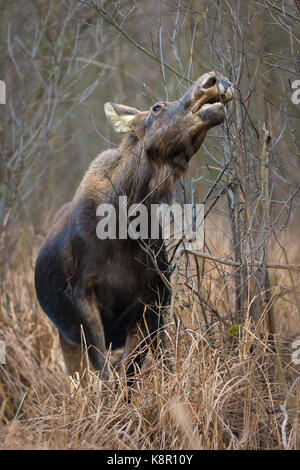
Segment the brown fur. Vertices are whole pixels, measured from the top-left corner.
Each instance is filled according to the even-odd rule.
[[[187,168],[190,159],[200,146],[208,129],[221,123],[225,117],[222,104],[202,108],[196,105],[219,95],[219,83],[223,84],[222,97],[224,101],[231,99],[229,82],[212,72],[201,77],[178,102],[156,104],[147,113],[120,105],[106,104],[106,113],[118,132],[128,132],[118,149],[105,151],[92,162],[76,192],[73,200],[61,209],[54,220],[54,224],[40,251],[36,264],[35,279],[37,296],[42,307],[58,328],[68,373],[73,374],[75,370],[80,370],[80,351],[83,332],[91,364],[96,370],[105,371],[105,351],[108,346],[115,348],[125,345],[125,355],[130,355],[139,345],[139,353],[134,355],[133,360],[141,365],[144,355],[143,347],[148,344],[156,354],[158,350],[158,331],[163,328],[163,308],[168,304],[169,294],[161,274],[168,279],[169,271],[163,240],[145,240],[146,245],[156,257],[159,273],[150,256],[142,249],[139,241],[129,239],[101,240],[96,237],[97,211],[98,204],[111,203],[118,209],[118,196],[128,196],[128,206],[134,203],[143,203],[149,208],[152,203],[169,203],[172,198],[176,181]],[[134,370],[133,364],[129,361],[127,372],[129,381]],[[214,77],[212,86],[205,88],[208,78]]]

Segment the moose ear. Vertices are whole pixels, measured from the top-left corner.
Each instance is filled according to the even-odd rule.
[[[106,116],[113,126],[115,131],[125,133],[123,132],[128,132],[132,130],[131,128],[131,124],[134,119],[139,112],[137,109],[121,105],[108,102],[104,104],[104,109]]]

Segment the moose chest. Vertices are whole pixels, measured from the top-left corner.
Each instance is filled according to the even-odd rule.
[[[131,248],[126,250],[116,244],[110,254],[98,264],[98,274],[94,289],[96,294],[97,302],[104,328],[107,347],[110,343],[113,349],[124,345],[125,339],[128,332],[142,317],[144,312],[147,307],[155,310],[161,300],[161,293],[165,289],[160,275],[149,261],[146,254],[136,245],[136,241]]]
[[[155,303],[157,295],[157,289],[161,287],[162,283],[161,274],[157,272],[156,268],[147,255],[139,246],[137,241],[132,242],[128,248],[129,243],[121,245],[117,240],[116,243],[111,243],[110,249],[106,256],[99,261],[98,266],[97,295],[101,304],[108,305],[108,296],[112,316],[117,316],[132,303],[139,299],[139,303]],[[159,261],[161,265],[165,254],[164,250],[162,250],[159,257]],[[104,302],[100,301],[105,298]]]

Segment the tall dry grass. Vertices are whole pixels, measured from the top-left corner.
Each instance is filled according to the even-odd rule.
[[[296,449],[299,445],[299,387],[295,386],[287,395],[300,371],[291,362],[291,335],[278,335],[276,347],[269,340],[264,323],[254,326],[248,315],[242,329],[238,331],[229,329],[226,319],[232,298],[224,299],[224,272],[221,279],[213,266],[206,263],[206,277],[202,287],[206,303],[223,315],[223,320],[218,319],[208,308],[209,326],[204,324],[199,303],[184,286],[183,277],[179,276],[178,293],[175,300],[175,311],[179,324],[171,323],[167,329],[167,352],[173,364],[172,371],[165,368],[149,354],[141,372],[136,377],[130,401],[122,376],[117,369],[112,369],[110,381],[102,382],[89,370],[86,385],[81,385],[78,377],[66,378],[56,330],[38,306],[34,291],[32,266],[21,263],[8,271],[1,295],[0,314],[0,334],[6,345],[7,363],[0,367],[0,440],[2,449],[250,449]],[[272,298],[277,314],[283,319],[292,314],[293,303],[288,301],[289,291],[285,293],[275,291]],[[281,274],[280,286],[288,284],[287,274]],[[226,271],[230,279],[230,267]]]

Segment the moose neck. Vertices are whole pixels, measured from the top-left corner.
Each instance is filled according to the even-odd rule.
[[[123,141],[119,148],[121,156],[118,166],[118,171],[115,173],[114,182],[115,187],[120,188],[120,193],[128,197],[128,202],[131,204],[143,202],[146,205],[164,203],[170,203],[173,196],[176,181],[184,171],[180,165],[162,161],[149,159],[142,142],[132,134],[128,134]]]

